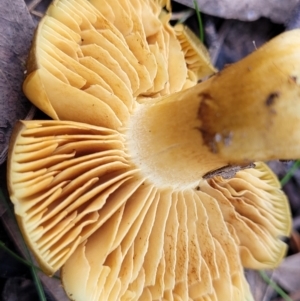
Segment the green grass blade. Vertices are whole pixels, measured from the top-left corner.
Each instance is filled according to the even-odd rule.
[[[293,301],[276,283],[269,278],[265,271],[259,271],[259,273],[263,280],[277,292],[284,300],[289,301]]]
[[[30,263],[26,260],[21,257],[12,251],[6,246],[4,242],[0,240],[0,248],[2,249],[18,261],[29,267],[32,267]],[[37,267],[34,268],[38,269]]]
[[[40,268],[34,265],[33,267],[31,264],[31,263],[21,257],[8,248],[3,241],[0,240],[0,248],[2,249],[18,261],[27,266],[31,268],[34,268],[39,271],[44,273]],[[58,280],[60,280],[60,277],[54,276],[52,277]]]
[[[196,13],[198,21],[199,27],[200,40],[203,42],[204,42],[204,33],[203,24],[200,11],[198,5],[197,0],[193,0],[194,2],[194,6]]]
[[[296,170],[300,167],[300,160],[295,161],[294,163],[287,173],[281,180],[280,182],[282,187],[286,184],[287,184],[294,174]]]
[[[35,284],[40,301],[47,301],[44,291],[44,290],[39,277],[35,268],[36,267],[31,267],[31,269],[33,280]]]
[[[44,291],[43,287],[37,273],[37,271],[32,260],[32,258],[28,248],[24,240],[22,240],[23,250],[24,248],[25,255],[28,259],[32,276],[34,282],[36,287],[39,298],[40,301],[47,301]],[[8,206],[9,202],[6,198],[1,188],[0,189],[0,199],[2,203],[4,203],[5,206],[10,217],[15,223],[17,226],[17,223],[14,214],[11,209],[9,205]],[[21,238],[23,237],[19,229],[19,231]]]

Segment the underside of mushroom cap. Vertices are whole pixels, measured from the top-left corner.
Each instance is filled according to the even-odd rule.
[[[132,138],[128,130],[132,116],[146,103],[172,95],[196,84],[199,78],[215,72],[206,54],[199,50],[199,46],[180,25],[175,29],[169,25],[170,13],[162,10],[162,6],[169,8],[169,1],[135,0],[55,0],[37,29],[29,61],[28,74],[23,86],[27,97],[54,120],[37,120],[20,122],[13,132],[8,161],[8,185],[17,218],[25,239],[45,272],[50,275],[63,266],[62,279],[64,287],[70,298],[78,301],[95,300],[214,300],[229,300],[236,301],[253,300],[243,273],[243,268],[270,268],[276,266],[285,253],[286,245],[279,239],[290,233],[290,214],[286,199],[271,171],[262,163],[256,163],[255,169],[242,170],[230,179],[215,177],[207,180],[196,175],[196,182],[186,186],[158,185],[133,158],[133,153],[128,142]]]
[[[11,198],[15,206],[15,211],[24,236],[45,271],[51,275],[63,265],[62,277],[64,286],[72,300],[158,300],[162,298],[184,300],[223,300],[225,295],[227,300],[252,300],[243,272],[242,266],[250,268],[270,268],[276,266],[285,253],[287,247],[279,238],[290,234],[289,210],[286,199],[279,187],[279,183],[264,163],[257,163],[256,168],[238,172],[234,178],[228,179],[217,177],[201,182],[193,189],[177,190],[153,185],[131,161],[124,142],[124,135],[110,129],[70,121],[25,121],[16,129],[9,161],[9,183]]]
[[[211,63],[208,51],[198,38],[188,27],[183,25],[182,23],[177,23],[174,27],[177,37],[180,42],[182,49],[184,53],[186,62],[189,70],[193,72],[197,76],[197,80],[202,80],[209,76],[217,71]]]
[[[94,127],[90,125],[71,122],[53,121],[32,121],[19,124],[11,141],[14,151],[9,158],[9,171],[8,186],[10,190],[11,199],[15,206],[15,212],[26,240],[35,254],[42,267],[48,274],[52,274],[60,268],[76,247],[80,243],[93,233],[107,219],[112,215],[111,206],[119,208],[115,203],[123,202],[136,190],[135,185],[141,185],[141,179],[134,180],[135,169],[130,167],[127,155],[124,151],[124,137],[117,132],[106,128]],[[108,202],[108,208],[104,205]]]
[[[27,76],[23,85],[24,92],[30,100],[53,119],[72,120],[117,129],[125,124],[137,101],[150,97],[157,97],[169,94],[197,84],[199,70],[187,61],[196,58],[203,62],[202,66],[206,66],[206,74],[211,74],[215,71],[204,56],[198,54],[202,51],[192,50],[199,46],[186,41],[179,40],[173,28],[169,25],[170,13],[165,13],[161,15],[162,7],[154,1],[114,1],[56,0],[50,6],[45,16],[38,26],[28,62]],[[78,107],[86,108],[78,113]]]

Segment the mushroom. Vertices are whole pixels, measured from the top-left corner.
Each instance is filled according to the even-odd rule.
[[[43,270],[50,276],[62,267],[62,282],[71,300],[253,300],[242,268],[260,269],[276,267],[286,252],[286,246],[281,238],[290,234],[291,221],[288,203],[274,174],[261,160],[278,158],[287,159],[299,157],[299,148],[295,144],[299,119],[297,115],[299,89],[297,61],[300,44],[300,30],[282,34],[246,58],[198,84],[199,79],[212,75],[215,71],[204,51],[181,25],[174,28],[169,25],[170,14],[161,8],[170,4],[166,1],[142,0],[58,0],[51,4],[36,33],[29,60],[28,74],[23,85],[27,97],[54,120],[21,121],[15,128],[11,141],[8,163],[8,186],[19,224],[25,238]]]

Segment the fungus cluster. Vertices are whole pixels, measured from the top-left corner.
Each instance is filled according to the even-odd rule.
[[[243,272],[244,267],[258,269],[275,267],[285,254],[286,246],[280,238],[289,235],[291,224],[288,203],[275,176],[264,163],[256,162],[254,168],[242,169],[253,161],[276,158],[289,159],[300,154],[296,147],[290,152],[289,147],[297,132],[291,130],[287,139],[279,141],[286,131],[280,128],[280,123],[287,120],[283,110],[292,121],[299,122],[289,102],[296,102],[300,90],[297,80],[299,71],[291,61],[297,58],[300,46],[300,32],[295,31],[278,37],[244,60],[224,70],[198,85],[199,80],[215,73],[206,51],[193,35],[181,25],[170,26],[169,2],[165,1],[145,0],[57,0],[52,3],[37,29],[29,58],[27,75],[23,87],[25,93],[31,101],[54,120],[22,121],[16,126],[11,141],[8,163],[8,185],[16,216],[24,236],[43,270],[50,276],[62,267],[62,283],[70,299],[78,301],[95,300],[182,300],[186,301],[253,300]],[[278,75],[275,80],[262,79],[274,74]]]

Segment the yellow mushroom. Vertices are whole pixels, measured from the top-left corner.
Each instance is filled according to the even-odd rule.
[[[23,86],[27,97],[54,120],[23,121],[16,126],[11,142],[8,163],[8,185],[18,221],[27,242],[45,272],[50,275],[62,267],[62,282],[71,300],[234,300],[253,300],[242,268],[274,268],[284,256],[287,247],[280,239],[290,233],[291,221],[288,203],[276,178],[266,165],[260,162],[249,168],[254,161],[278,158],[285,159],[298,158],[300,153],[297,143],[299,83],[297,61],[300,44],[300,31],[296,30],[279,36],[251,55],[199,84],[197,80],[215,73],[206,53],[180,24],[174,28],[169,25],[170,14],[162,10],[162,6],[169,5],[166,1],[142,0],[55,0],[37,29],[30,55],[28,73]]]

